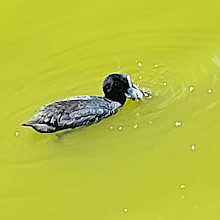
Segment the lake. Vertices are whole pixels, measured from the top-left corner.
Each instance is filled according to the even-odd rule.
[[[75,1],[65,0],[61,1],[43,0],[33,1],[21,0],[9,1],[3,0],[0,4],[0,53],[1,97],[0,182],[0,219],[7,220],[47,220],[51,219],[104,220],[166,220],[205,219],[218,220],[220,216],[219,204],[220,190],[219,162],[220,124],[219,112],[220,108],[220,2],[216,0],[204,2],[196,0],[191,1],[157,0],[118,1],[114,0]],[[114,72],[129,74],[134,82],[152,93],[152,98],[141,101],[128,100],[118,113],[92,126],[75,130],[50,134],[41,134],[28,127],[21,127],[42,105],[75,95],[103,95],[102,82],[107,75]]]

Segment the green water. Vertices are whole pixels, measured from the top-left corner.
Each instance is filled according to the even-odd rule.
[[[11,1],[1,0],[0,5],[0,71],[1,77],[0,176],[0,219],[5,220],[73,219],[82,220],[92,219],[97,220],[164,220],[207,219],[216,220],[220,218],[219,201],[220,193],[219,158],[220,126],[219,122],[220,102],[220,2],[216,0],[205,1],[141,0],[131,2],[122,0],[64,1],[41,0],[35,1],[19,0]],[[62,134],[40,134],[31,129],[19,126],[28,120],[40,106],[69,96],[90,94],[95,95],[102,95],[102,81],[111,72],[122,72],[130,75],[134,82],[153,92],[153,99],[140,102],[127,101],[126,105],[115,115],[93,126]]]

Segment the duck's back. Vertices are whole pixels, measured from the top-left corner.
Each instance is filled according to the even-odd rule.
[[[92,96],[76,96],[53,103],[41,107],[31,119],[31,120],[24,124],[26,126],[31,126],[36,130],[43,133],[49,133],[68,128],[74,128],[78,127],[92,124],[115,113],[121,107],[120,103],[112,101],[104,97]]]

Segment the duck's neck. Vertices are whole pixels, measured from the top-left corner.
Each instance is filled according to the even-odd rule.
[[[125,94],[120,94],[116,95],[112,94],[108,94],[106,95],[105,96],[105,97],[113,101],[119,102],[122,106],[124,105],[126,101],[126,97]]]

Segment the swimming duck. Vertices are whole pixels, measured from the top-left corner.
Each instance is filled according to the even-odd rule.
[[[126,97],[130,98],[134,100],[138,99],[142,99],[145,92],[141,90],[135,85],[132,82],[129,75],[121,74],[109,74],[105,79],[103,83],[103,90],[105,95],[104,97],[83,95],[84,96],[75,96],[59,101],[46,105],[40,108],[29,121],[23,124],[23,126],[29,126],[33,128],[37,131],[43,133],[50,133],[70,128],[74,128],[82,126],[90,125],[103,119],[108,117],[117,112],[119,108],[123,106],[126,101]]]

